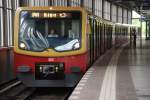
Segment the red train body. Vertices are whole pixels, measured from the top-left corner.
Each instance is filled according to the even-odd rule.
[[[83,9],[79,7],[31,7],[29,8],[18,8],[15,19],[14,52],[14,66],[15,72],[18,78],[26,85],[30,87],[72,87],[76,85],[86,71],[93,63],[97,58],[110,48],[119,44],[119,45],[129,40],[128,36],[130,35],[129,30],[129,26],[122,26],[118,29],[116,24],[99,18],[87,12]],[[46,31],[50,28],[55,28],[59,32],[60,38],[54,37],[55,38],[47,37]],[[73,31],[77,34],[72,35]],[[61,20],[59,23],[59,19]],[[57,46],[54,45],[57,44]]]

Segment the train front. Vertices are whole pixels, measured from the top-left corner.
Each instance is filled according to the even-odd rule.
[[[16,13],[15,19],[14,44],[14,62],[15,72],[18,78],[26,85],[30,87],[72,87],[76,85],[82,76],[85,72],[87,68],[87,50],[85,26],[86,26],[86,14],[81,8],[51,7],[33,7],[31,8],[19,8]]]

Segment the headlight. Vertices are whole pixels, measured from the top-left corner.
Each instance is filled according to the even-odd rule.
[[[26,47],[25,43],[20,43],[20,45],[19,45],[21,49],[25,49]]]
[[[78,49],[80,47],[80,43],[78,42],[77,42],[73,45],[73,49]]]

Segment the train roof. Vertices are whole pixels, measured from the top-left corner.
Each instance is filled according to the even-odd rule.
[[[57,10],[62,11],[66,10],[67,12],[67,10],[70,11],[68,10],[73,11],[83,11],[87,12],[89,16],[93,19],[97,20],[97,22],[101,22],[104,23],[102,22],[115,25],[128,26],[134,27],[138,27],[138,26],[130,24],[126,24],[111,22],[110,20],[104,19],[100,17],[93,14],[91,14],[93,13],[89,11],[82,7],[76,6],[78,7],[69,7],[63,6],[65,7],[59,6],[39,6],[41,7],[37,6],[33,6],[35,7],[20,7],[17,9],[17,13],[18,12],[25,10],[42,10],[40,11],[44,10],[42,11],[46,10],[53,11]]]
[[[86,10],[85,9],[81,7],[66,7],[58,6],[60,7],[56,6],[39,6],[41,7],[37,6],[33,6],[35,7],[20,7],[16,10],[18,11],[27,10],[42,10],[40,11],[44,10],[42,11],[46,10],[53,11],[57,10],[61,11],[65,10],[78,11],[76,10],[82,11]]]

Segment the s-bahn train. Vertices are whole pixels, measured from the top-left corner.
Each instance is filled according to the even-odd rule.
[[[22,7],[17,10],[15,16],[14,42],[14,66],[15,72],[18,78],[26,85],[30,87],[72,87],[76,85],[87,70],[99,56],[105,53],[105,51],[114,46],[121,45],[129,40],[131,30],[136,27],[129,25],[116,24],[106,20],[100,18],[79,7]]]

